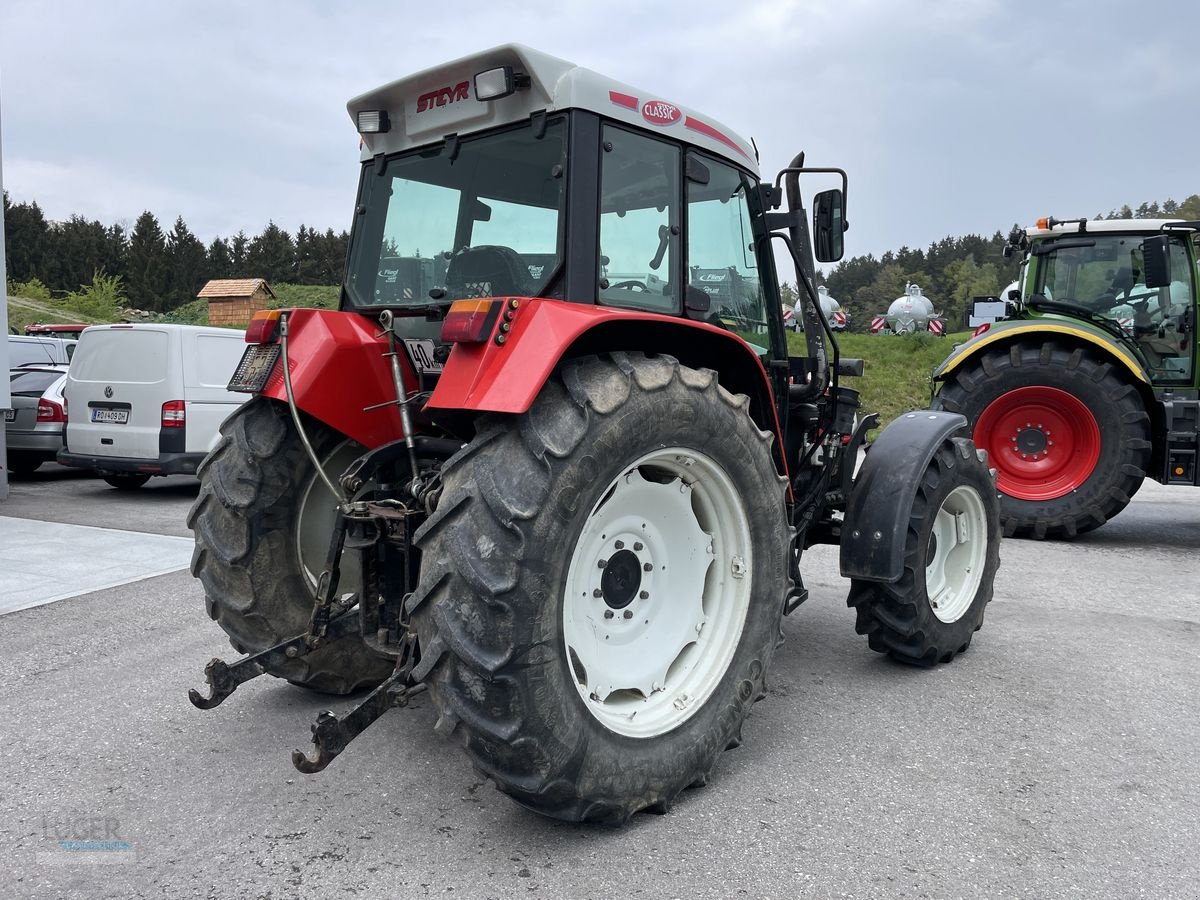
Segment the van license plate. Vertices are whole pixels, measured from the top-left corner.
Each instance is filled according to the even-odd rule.
[[[128,420],[129,411],[122,409],[107,409],[93,408],[91,411],[91,421],[95,423],[118,424],[126,424]]]
[[[436,344],[431,340],[423,339],[409,339],[405,338],[404,342],[414,366],[419,373],[442,373],[444,363],[435,357]]]
[[[5,422],[11,422],[15,421],[16,415],[16,409],[6,409],[5,412]]]

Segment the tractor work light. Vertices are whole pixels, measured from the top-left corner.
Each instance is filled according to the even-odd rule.
[[[390,120],[386,110],[368,110],[356,112],[357,131],[361,134],[386,133],[390,130]]]
[[[441,341],[448,343],[481,343],[487,341],[505,301],[490,299],[469,299],[453,302],[443,322],[441,333]]]
[[[531,83],[529,75],[515,74],[511,66],[503,66],[477,73],[474,78],[475,96],[478,101],[486,101],[499,99],[509,95],[520,89],[528,87]]]

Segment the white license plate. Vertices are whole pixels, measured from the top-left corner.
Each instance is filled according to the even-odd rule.
[[[435,344],[432,340],[422,339],[413,339],[405,338],[404,342],[414,366],[418,372],[429,373],[439,373],[443,371],[443,363],[435,358]]]
[[[118,424],[126,424],[128,420],[129,411],[121,409],[107,409],[93,408],[91,411],[91,421],[95,423]]]
[[[15,421],[16,415],[16,409],[6,409],[5,412],[5,422],[11,422]]]

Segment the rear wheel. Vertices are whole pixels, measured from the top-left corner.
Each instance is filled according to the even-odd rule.
[[[853,580],[847,604],[856,610],[856,632],[867,635],[870,648],[901,662],[924,667],[951,661],[955,655],[966,650],[983,621],[986,606],[992,597],[994,576],[999,563],[999,535],[996,493],[985,455],[966,438],[949,438],[942,443],[921,478],[909,517],[902,576],[895,584]]]
[[[206,607],[239,652],[256,653],[306,631],[314,602],[316,581],[322,571],[336,519],[336,504],[316,474],[285,405],[260,396],[243,405],[223,423],[219,443],[199,467],[200,491],[187,519],[196,536],[191,571],[204,585]],[[342,694],[380,682],[394,668],[394,663],[369,651],[355,635],[269,670],[271,674],[319,691]],[[363,450],[333,430],[310,419],[305,428],[318,456],[334,478]],[[341,574],[340,591],[351,594],[360,588],[361,576],[349,555]]]
[[[963,414],[972,425],[975,445],[987,450],[997,473],[997,487],[1001,495],[1001,514],[1006,534],[1038,538],[1071,537],[1101,526],[1127,505],[1144,480],[1150,456],[1149,419],[1136,389],[1118,375],[1110,364],[1099,361],[1081,350],[1046,344],[1015,345],[1006,351],[992,351],[950,377],[935,400],[935,407]]]
[[[481,423],[478,437],[443,468],[445,492],[437,510],[416,535],[422,551],[421,581],[409,604],[423,656],[415,674],[428,682],[439,712],[438,731],[457,735],[475,766],[520,803],[538,812],[564,820],[622,822],[641,809],[665,809],[682,789],[705,781],[721,750],[740,741],[742,722],[763,688],[764,675],[780,635],[781,606],[788,587],[784,485],[770,457],[771,436],[753,425],[745,401],[719,387],[714,372],[688,369],[671,358],[616,354],[570,363],[523,416]]]
[[[135,490],[146,484],[150,479],[151,475],[139,474],[111,474],[102,476],[104,481],[111,486],[120,490]]]

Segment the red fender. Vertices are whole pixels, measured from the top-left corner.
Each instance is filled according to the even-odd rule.
[[[388,359],[384,355],[389,351],[386,339],[378,336],[378,327],[375,322],[361,315],[337,311],[301,308],[289,311],[289,366],[296,406],[368,448],[374,448],[403,436]],[[277,367],[262,394],[286,402],[286,394],[281,367]],[[407,384],[416,384],[416,375],[406,357],[401,353],[400,361]],[[382,403],[394,404],[371,410],[366,408]]]
[[[736,363],[731,368],[739,369],[755,382],[728,383],[725,387],[767,398],[758,407],[758,424],[775,434],[777,462],[786,475],[786,465],[781,455],[782,438],[766,372],[757,354],[741,339],[725,329],[701,322],[639,311],[532,298],[517,298],[518,306],[510,323],[510,331],[481,343],[455,345],[426,408],[519,414],[528,410],[558,363],[578,344],[586,345],[588,353],[619,349],[671,352],[686,362],[721,370],[720,360],[702,352],[698,361],[690,361],[680,348],[702,344],[714,346]]]

